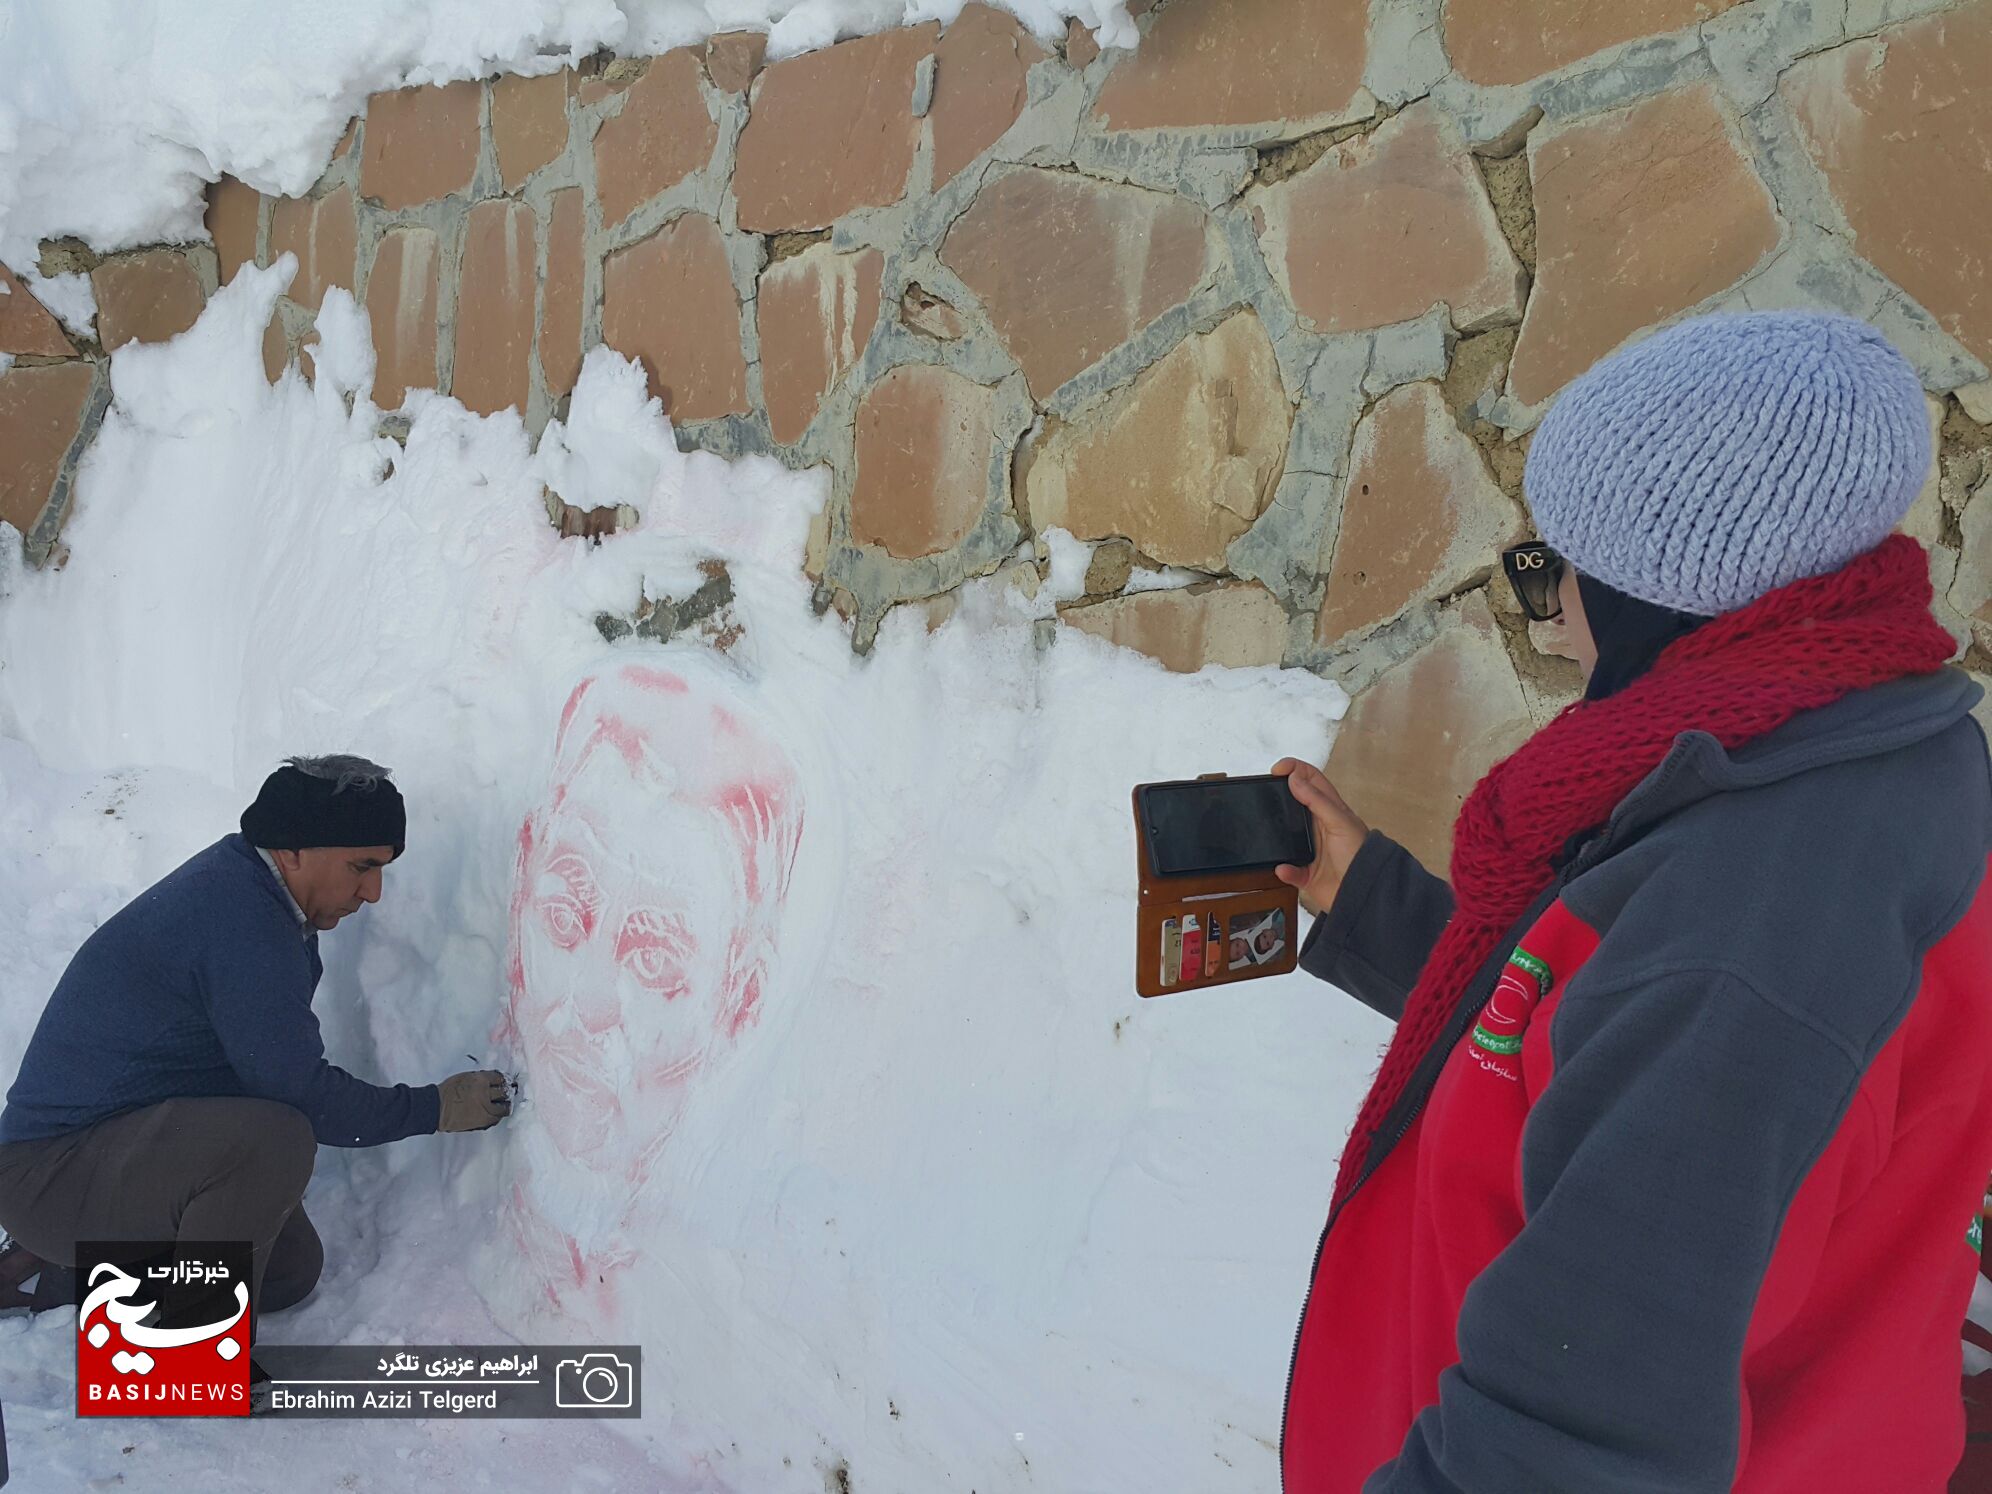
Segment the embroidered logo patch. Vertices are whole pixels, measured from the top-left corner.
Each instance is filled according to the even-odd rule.
[[[1548,963],[1518,946],[1513,952],[1472,1033],[1473,1043],[1488,1053],[1510,1057],[1521,1052],[1523,1032],[1534,1009],[1554,984],[1554,975]]]

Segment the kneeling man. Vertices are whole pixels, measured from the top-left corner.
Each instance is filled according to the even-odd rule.
[[[368,1084],[327,1061],[311,1003],[322,972],[317,936],[382,895],[382,869],[405,848],[404,801],[382,768],[356,757],[293,758],[269,777],[234,833],[198,854],[119,911],[83,942],[48,1001],[0,1114],[0,1223],[14,1242],[0,1258],[0,1307],[68,1305],[77,1241],[248,1240],[253,1247],[252,1303],[258,1316],[296,1304],[315,1287],[323,1262],[322,1243],[300,1204],[319,1144],[362,1148],[435,1131],[482,1130],[510,1113],[503,1075],[479,1070],[420,1087]]]

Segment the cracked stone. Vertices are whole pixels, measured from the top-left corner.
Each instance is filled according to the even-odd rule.
[[[491,133],[499,168],[506,191],[516,190],[527,178],[559,157],[567,147],[566,103],[575,84],[574,73],[565,70],[536,77],[502,76],[493,81],[491,91]]]
[[[763,67],[767,45],[766,32],[734,31],[712,37],[706,46],[705,61],[707,75],[714,86],[724,92],[745,93]]]
[[[1065,42],[1065,54],[1070,65],[1076,69],[1084,69],[1100,56],[1101,50],[1091,30],[1082,22],[1075,18],[1068,21]]]
[[[280,313],[274,313],[266,326],[262,342],[262,354],[267,380],[273,384],[277,383],[291,359],[289,343]]]
[[[1945,525],[1945,514],[1941,494],[1941,479],[1939,462],[1932,460],[1924,485],[1899,526],[1901,530],[1927,545],[1936,545],[1942,538]],[[1945,406],[1941,400],[1925,394],[1932,454],[1939,449]]]
[[[528,397],[537,269],[534,212],[526,203],[500,199],[475,204],[466,221],[456,316],[456,339],[451,393],[468,408],[487,415],[510,407],[524,413]]]
[[[1269,506],[1282,472],[1293,414],[1282,393],[1271,342],[1255,313],[1241,311],[1210,333],[1189,338],[1125,388],[1072,424],[1056,427],[1035,449],[1024,485],[1033,528],[1062,527],[1080,539],[1128,538],[1142,554],[1161,562],[1206,571],[1223,571],[1226,550]]]
[[[1971,495],[1960,517],[1962,546],[1955,579],[1949,594],[1950,605],[1972,624],[1974,632],[1982,644],[1992,639],[1992,482],[1981,481]]]
[[[1361,91],[1369,20],[1367,0],[1196,0],[1161,11],[1135,51],[1120,55],[1099,94],[1093,113],[1108,129],[1201,128],[1266,125],[1274,135],[1288,135],[1317,121],[1330,122],[1368,111]]]
[[[1992,424],[1992,380],[1986,380],[1962,387],[1953,391],[1962,409],[1970,419],[1981,425]]]
[[[1019,168],[990,179],[948,233],[939,256],[983,302],[998,337],[1021,366],[1034,397],[1042,399],[1191,295],[1204,274],[1205,214],[1180,198],[1067,173]]]
[[[166,249],[154,249],[104,260],[91,273],[91,285],[98,310],[96,326],[101,345],[107,353],[129,342],[164,342],[193,326],[206,302],[199,275],[185,255]]]
[[[824,228],[857,208],[890,206],[904,194],[920,129],[911,109],[915,70],[933,50],[939,27],[930,23],[844,42],[770,65],[755,86],[749,120],[739,141],[734,181],[740,228],[760,232]]]
[[[1633,335],[1732,287],[1774,252],[1781,227],[1770,195],[1734,141],[1712,85],[1700,85],[1667,93],[1623,111],[1531,139],[1530,166],[1537,218],[1538,275],[1511,367],[1510,394],[1523,405],[1538,404]]]
[[[793,443],[801,438],[829,390],[861,356],[879,317],[883,256],[872,248],[856,254],[836,254],[826,245],[818,245],[772,265],[763,273],[757,298],[763,387],[771,431],[778,443]]]
[[[437,233],[424,227],[390,229],[381,241],[368,282],[366,303],[377,359],[373,399],[381,410],[399,409],[409,389],[437,387],[437,313],[441,254]]]
[[[1329,647],[1392,619],[1421,598],[1448,595],[1490,568],[1499,549],[1520,537],[1520,515],[1488,474],[1475,445],[1455,426],[1436,386],[1422,382],[1400,388],[1379,401],[1357,427],[1334,556],[1317,625],[1317,641]]]
[[[940,340],[956,340],[967,334],[968,324],[954,306],[917,284],[909,284],[901,299],[900,314],[902,322],[917,331]]]
[[[1085,596],[1107,596],[1122,592],[1132,576],[1135,554],[1132,543],[1124,539],[1104,541],[1096,546],[1090,558],[1083,583]]]
[[[1461,339],[1455,346],[1441,386],[1446,401],[1457,417],[1469,424],[1483,416],[1501,391],[1519,328],[1508,327]]]
[[[708,113],[700,86],[700,69],[696,51],[681,48],[660,56],[625,93],[621,114],[602,123],[594,139],[597,196],[605,230],[622,223],[638,206],[680,182],[707,164],[719,137],[717,126]]]
[[[480,147],[481,85],[466,81],[440,86],[420,86],[372,96],[367,108],[360,174],[360,193],[392,211],[468,191],[475,171]]]
[[[219,282],[224,285],[230,282],[241,265],[255,262],[262,198],[255,190],[233,177],[223,176],[208,188],[204,222],[215,248],[219,270]]]
[[[1446,0],[1443,25],[1447,49],[1460,76],[1482,85],[1502,85],[1526,82],[1607,48],[1636,38],[1669,34],[1721,14],[1743,0],[1610,0],[1606,3],[1565,0]]]
[[[677,424],[749,412],[738,303],[719,226],[712,218],[694,214],[675,219],[651,236],[610,255],[604,263],[603,342],[645,363],[651,393],[663,401],[666,414]]]
[[[61,471],[63,460],[78,434],[94,381],[93,367],[85,362],[13,369],[0,375],[0,450],[7,454],[0,466],[0,518],[26,536],[43,513]]]
[[[0,295],[0,354],[72,358],[78,352],[56,317],[42,305],[12,272],[0,264],[0,286],[6,293]]]
[[[1992,69],[1992,6],[1975,5],[1931,16],[1802,60],[1788,71],[1780,88],[1800,123],[1800,133],[1848,220],[1859,253],[1925,307],[1946,330],[1982,361],[1992,360],[1992,130],[1984,106],[1984,80]]]
[[[940,367],[913,365],[893,369],[871,386],[857,412],[854,455],[856,469],[851,500],[851,538],[855,543],[878,546],[896,558],[911,559],[949,551],[973,531],[987,506],[995,444],[994,425],[996,391]]]
[[[1417,318],[1441,301],[1449,305],[1455,326],[1470,331],[1521,317],[1524,274],[1504,235],[1464,142],[1432,105],[1418,103],[1370,133],[1334,147],[1304,171],[1254,194],[1253,214],[1272,272],[1308,325],[1325,333],[1365,330]]]
[[[1356,694],[1336,736],[1326,771],[1354,812],[1410,849],[1425,866],[1442,873],[1450,861],[1452,826],[1468,792],[1493,764],[1520,746],[1534,731],[1525,697],[1484,594],[1474,593],[1446,620],[1435,640]]]
[[[1373,339],[1369,367],[1362,384],[1364,395],[1375,398],[1402,384],[1445,378],[1448,366],[1448,343],[1450,330],[1444,310],[1436,308],[1422,318],[1379,329]]]
[[[1278,666],[1283,660],[1289,629],[1287,616],[1271,593],[1257,583],[1243,582],[1202,587],[1145,592],[1100,603],[1059,609],[1059,620],[1069,627],[1155,658],[1172,672],[1191,673],[1212,665],[1237,667]]]
[[[1775,92],[1781,73],[1793,60],[1839,43],[1850,32],[1845,23],[1845,0],[1785,0],[1775,7],[1744,7],[1723,23],[1703,28],[1702,39],[1710,62],[1739,112],[1752,113]]]
[[[1368,48],[1367,86],[1386,106],[1399,107],[1426,96],[1452,69],[1442,46],[1437,0],[1379,0],[1372,9]]]
[[[931,112],[933,136],[933,186],[939,189],[996,142],[1021,115],[1027,101],[1026,72],[1049,55],[1012,16],[981,3],[969,3],[946,31],[935,49],[937,67]]]
[[[551,194],[547,258],[540,337],[540,358],[548,395],[556,400],[573,389],[582,361],[583,309],[586,279],[584,252],[584,206],[580,188],[566,188]]]
[[[621,56],[604,52],[584,59],[577,71],[577,95],[583,107],[596,105],[623,91],[640,76],[649,64],[649,58]]]
[[[325,289],[334,285],[350,290],[354,289],[357,224],[354,199],[350,187],[341,187],[316,200],[284,198],[275,202],[270,233],[270,252],[272,260],[286,251],[297,256],[299,268],[287,294],[292,302],[314,312],[320,307]]]

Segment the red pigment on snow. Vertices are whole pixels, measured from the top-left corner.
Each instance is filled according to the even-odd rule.
[[[726,1037],[735,1038],[748,1026],[757,1021],[764,971],[757,960],[745,971],[729,967],[721,1019]],[[730,967],[737,965],[748,942],[748,935],[742,931],[734,935],[729,952]]]
[[[659,908],[636,908],[615,927],[614,962],[638,983],[669,1001],[684,995],[713,1000],[713,1032],[724,1041],[736,1040],[759,1016],[778,917],[784,904],[803,826],[798,784],[779,750],[734,711],[702,700],[706,762],[685,765],[672,798],[720,816],[739,861],[740,906],[727,937],[725,968],[713,991],[689,989],[685,971],[700,943],[685,918]],[[504,1022],[518,1040],[533,1032],[555,1105],[567,1105],[584,1128],[620,1136],[632,1121],[595,1064],[591,1042],[575,1033],[551,1041],[527,985],[523,949],[531,918],[561,950],[574,951],[610,929],[604,915],[613,902],[586,856],[568,843],[545,843],[553,817],[563,811],[580,773],[599,746],[614,746],[636,788],[650,783],[652,731],[635,724],[595,687],[597,676],[574,687],[563,709],[556,744],[556,773],[544,802],[519,827],[508,970],[513,999]],[[554,1231],[529,1253],[538,1258],[550,1302],[560,1303],[569,1278],[593,1297],[597,1270],[565,1231]],[[689,1053],[650,1053],[638,1059],[637,1087],[659,1099],[687,1088],[708,1056],[697,1048]],[[677,698],[694,693],[680,675],[659,669],[624,665],[616,677],[651,696]],[[600,1032],[624,1020],[625,1005],[581,992],[568,1000],[585,1032]],[[633,1190],[640,1188],[669,1134],[668,1128],[614,1169]],[[543,898],[537,885],[551,872],[565,887]],[[513,1203],[530,1218],[537,1214],[516,1184]],[[599,707],[583,722],[583,699],[593,699]]]
[[[539,906],[549,936],[561,950],[571,950],[594,935],[603,899],[591,865],[582,853],[562,845],[551,852],[545,870],[566,884],[566,893],[540,899]]]
[[[595,680],[591,677],[575,687],[564,706],[560,718],[556,740],[557,750],[578,710],[582,700],[593,684]]]
[[[581,761],[585,762],[597,742],[606,741],[616,748],[633,778],[637,776],[643,764],[648,733],[632,726],[619,715],[605,714],[597,720],[592,738],[583,751]]]
[[[535,842],[533,819],[530,813],[518,831],[513,893],[511,898],[507,969],[511,990],[515,999],[524,994],[523,952],[519,938],[528,894],[528,873]]]
[[[689,687],[680,676],[666,671],[644,666],[631,665],[623,668],[620,672],[622,678],[644,689],[659,693],[678,695],[688,693]]]

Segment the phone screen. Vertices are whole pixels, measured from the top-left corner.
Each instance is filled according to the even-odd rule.
[[[1256,869],[1282,864],[1308,865],[1315,857],[1311,818],[1282,777],[1265,776],[1151,785],[1139,791],[1154,875],[1163,876]]]

